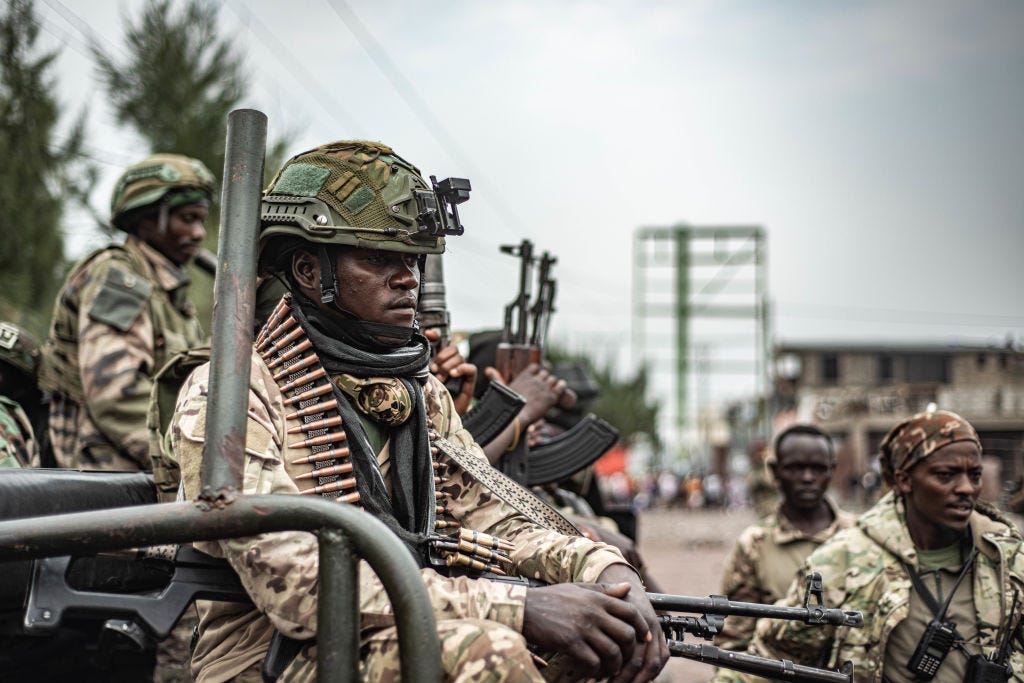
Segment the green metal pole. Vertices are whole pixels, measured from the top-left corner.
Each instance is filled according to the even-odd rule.
[[[318,683],[356,683],[359,679],[359,660],[350,654],[359,652],[359,592],[352,587],[358,587],[358,570],[357,559],[349,542],[344,533],[336,529],[324,529],[319,534],[320,590],[322,595],[336,595],[341,596],[332,603],[325,600],[318,601],[318,642],[324,645],[318,645]],[[405,654],[407,649],[400,645],[400,655]],[[403,661],[403,671],[409,670]]]
[[[689,341],[688,337],[689,319],[689,249],[690,231],[688,227],[676,227],[674,234],[675,244],[676,310],[677,384],[677,429],[681,437],[687,421],[688,361]]]
[[[264,158],[266,143],[267,117],[258,110],[233,110],[228,117],[221,211],[222,223],[219,238],[217,275],[215,280],[208,408],[201,475],[201,499],[231,498],[239,490],[244,453],[255,295],[257,244]]]
[[[263,533],[296,530],[325,533],[337,529],[347,535],[357,554],[366,559],[381,581],[393,605],[399,639],[403,680],[426,683],[438,683],[442,676],[440,648],[433,611],[418,566],[403,544],[382,522],[355,507],[321,499],[286,495],[238,496],[228,505],[211,505],[201,502],[157,504],[23,519],[0,522],[0,561],[93,553],[162,544],[240,538]],[[356,630],[359,622],[353,618],[352,604],[358,591],[355,584],[340,584],[345,590],[338,590],[339,581],[351,580],[329,559],[331,579],[325,573],[325,565],[319,566],[321,587],[318,609],[346,616],[336,626]],[[323,639],[317,654],[332,650],[358,658],[358,650],[347,651]],[[358,633],[343,633],[340,642],[350,644],[357,641]],[[337,548],[327,551],[333,558]]]

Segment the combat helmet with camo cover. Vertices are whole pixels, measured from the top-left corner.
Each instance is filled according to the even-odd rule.
[[[346,245],[364,248],[420,254],[442,254],[445,247],[444,235],[462,235],[463,229],[455,206],[469,198],[469,180],[452,178],[438,182],[432,177],[429,186],[417,168],[383,144],[364,141],[340,141],[320,146],[292,157],[273,179],[263,196],[260,240],[261,268],[272,271],[282,253],[267,246],[284,238],[297,238],[320,245]]]
[[[207,205],[212,200],[216,183],[214,176],[201,161],[184,155],[167,153],[157,153],[129,167],[117,181],[111,199],[111,224],[120,229],[126,229],[125,218],[139,210],[162,202],[170,210],[188,204],[202,203]]]

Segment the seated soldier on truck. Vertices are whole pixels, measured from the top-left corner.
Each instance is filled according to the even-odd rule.
[[[289,289],[259,335],[252,359],[245,457],[240,464],[245,494],[322,495],[343,504],[357,504],[391,527],[416,559],[435,609],[445,674],[452,679],[530,681],[608,677],[618,681],[648,681],[658,674],[668,657],[665,640],[636,571],[611,547],[584,539],[551,509],[512,488],[489,464],[465,430],[443,385],[428,372],[429,344],[414,326],[421,254],[443,252],[445,234],[455,233],[445,194],[454,183],[427,184],[416,168],[382,144],[354,141],[328,144],[292,158],[273,180],[263,202],[259,250],[261,268],[279,273]],[[259,670],[275,630],[306,643],[283,676],[308,679],[316,669],[317,542],[311,533],[287,532],[197,545],[202,551],[228,558],[255,604],[201,603],[199,637],[192,664],[198,681],[260,681]],[[398,668],[391,604],[373,573],[363,565],[359,585],[362,620],[361,672],[367,681],[392,677]],[[210,371],[203,365],[188,379],[180,395],[169,438],[180,463],[185,496],[197,496]],[[554,584],[535,588],[522,582],[499,582],[504,573]],[[542,678],[539,657],[550,661]]]

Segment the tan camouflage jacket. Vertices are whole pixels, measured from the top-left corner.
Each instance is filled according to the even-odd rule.
[[[107,247],[86,257],[73,268],[56,300],[50,334],[41,356],[40,387],[51,394],[50,433],[56,459],[59,466],[114,470],[149,470],[147,414],[153,375],[172,355],[203,342],[203,332],[187,295],[188,279],[174,264],[150,246],[130,235],[124,245]]]
[[[862,628],[809,626],[795,621],[759,620],[752,649],[759,654],[803,664],[835,667],[849,659],[855,664],[854,680],[858,683],[881,683],[886,645],[891,630],[908,615],[912,583],[898,557],[916,569],[918,559],[905,524],[902,501],[891,492],[858,519],[856,526],[839,532],[809,557],[806,569],[822,573],[825,605],[863,612],[865,624]],[[974,564],[972,587],[983,651],[988,655],[1002,638],[1008,625],[1017,631],[1012,646],[1011,663],[1018,679],[1024,671],[1024,653],[1020,626],[1022,613],[1009,614],[1015,588],[1024,596],[1024,543],[1019,533],[999,518],[999,514],[980,507],[971,515],[970,526],[979,553]],[[783,604],[802,605],[803,585],[793,584]],[[978,645],[967,644],[977,652]]]
[[[308,639],[316,635],[317,543],[312,533],[284,532],[226,541],[196,544],[198,550],[229,559],[257,607],[216,602],[200,604],[200,638],[193,657],[193,671],[199,682],[225,680],[262,662],[274,628],[293,638]],[[515,573],[550,582],[593,582],[609,565],[626,562],[612,547],[579,537],[568,537],[541,528],[524,518],[449,461],[450,483],[461,483],[465,488],[454,493],[448,505],[453,517],[469,528],[503,537],[516,545],[510,555]],[[298,452],[289,447],[282,394],[263,360],[254,352],[252,359],[243,488],[245,494],[297,494],[300,490],[283,465]],[[488,618],[521,631],[526,587],[477,579],[444,577],[429,568],[421,572],[438,618]],[[208,364],[194,372],[183,387],[168,437],[170,449],[179,459],[185,496],[194,497],[198,491],[208,388]],[[431,375],[424,389],[427,414],[433,428],[449,440],[486,461],[482,451],[462,425],[444,386]],[[393,622],[391,605],[378,579],[365,562],[360,565],[360,601],[364,637]]]
[[[777,504],[773,513],[743,531],[726,561],[723,573],[721,593],[733,601],[772,603],[783,597],[807,556],[839,530],[854,525],[857,516],[841,510],[828,498],[824,500],[833,513],[834,519],[830,525],[810,537],[797,529],[781,511],[781,503]],[[745,650],[753,637],[756,618],[733,616],[726,618],[723,630],[715,639],[715,645],[730,650]]]
[[[30,421],[18,403],[4,396],[0,396],[0,468],[39,467],[39,457],[38,445],[34,437]]]

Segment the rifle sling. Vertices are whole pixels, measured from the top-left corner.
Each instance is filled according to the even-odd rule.
[[[439,451],[485,486],[504,502],[531,521],[540,526],[568,536],[580,536],[581,532],[564,517],[545,503],[531,492],[480,458],[444,438],[438,437],[431,440]]]

